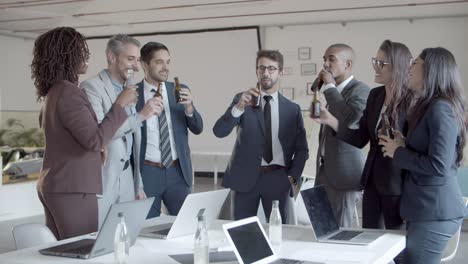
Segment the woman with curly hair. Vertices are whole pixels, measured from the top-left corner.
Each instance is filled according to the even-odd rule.
[[[393,164],[403,171],[403,188],[401,200],[400,213],[407,226],[405,263],[415,264],[419,263],[430,264],[440,263],[442,254],[448,241],[460,227],[465,213],[465,208],[457,178],[457,170],[463,159],[463,150],[466,140],[465,108],[460,73],[454,57],[449,51],[443,48],[426,48],[412,63],[409,78],[409,88],[414,95],[415,101],[408,115],[408,123],[409,127],[406,139],[399,135],[393,139],[383,135],[379,135],[380,141],[384,155],[393,159]]]
[[[136,92],[128,89],[121,93],[104,120],[100,125],[84,91],[78,85],[78,75],[86,73],[89,51],[84,36],[71,27],[60,27],[49,31],[39,36],[35,42],[31,67],[38,100],[43,102],[39,119],[40,125],[44,130],[46,146],[41,174],[38,183],[38,192],[39,198],[44,208],[47,225],[59,240],[93,232],[98,229],[98,214],[96,194],[102,193],[101,165],[104,161],[104,147],[128,117],[123,107],[136,101]]]

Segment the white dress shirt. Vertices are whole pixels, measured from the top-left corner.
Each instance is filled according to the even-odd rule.
[[[285,166],[284,156],[282,147],[279,138],[279,109],[278,94],[278,90],[274,93],[269,95],[273,98],[270,100],[271,114],[272,144],[273,160],[269,164],[262,158],[261,166],[266,166],[275,164]],[[231,114],[236,118],[242,115],[245,112],[240,110],[235,106],[231,109]],[[268,95],[265,92],[261,91],[262,100],[262,111],[266,103],[266,102],[263,96]]]
[[[325,92],[327,90],[331,88],[335,88],[341,93],[345,86],[355,77],[352,75],[349,77],[344,81],[337,86],[334,85],[336,84],[331,83],[322,85],[322,88],[320,90],[321,92]]]
[[[161,162],[160,140],[159,125],[159,119],[157,115],[155,115],[146,120],[147,128],[147,144],[145,156],[145,160],[148,160],[152,162]],[[172,124],[171,115],[166,87],[164,81],[161,85],[161,94],[162,94],[165,113],[168,126],[171,148],[172,160],[176,160],[178,156],[176,149]],[[144,97],[145,103],[154,96],[155,92],[151,92],[152,89],[156,90],[158,88],[144,80]]]

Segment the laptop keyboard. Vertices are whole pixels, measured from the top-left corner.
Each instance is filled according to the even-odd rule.
[[[289,259],[278,259],[273,262],[270,263],[273,264],[299,264],[304,263],[304,261]]]
[[[357,236],[363,233],[362,231],[355,231],[347,230],[343,230],[328,239],[333,240],[335,240],[348,241]]]
[[[161,235],[168,235],[170,230],[170,228],[166,229],[165,229],[153,231],[150,233]]]

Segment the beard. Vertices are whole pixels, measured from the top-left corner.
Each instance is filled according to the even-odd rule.
[[[274,80],[270,78],[262,78],[260,82],[261,84],[261,88],[266,91],[271,89],[277,82],[277,80]]]

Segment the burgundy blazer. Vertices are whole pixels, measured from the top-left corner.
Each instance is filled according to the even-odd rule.
[[[101,148],[109,142],[115,133],[127,118],[127,114],[123,108],[115,104],[99,125],[94,111],[84,90],[80,88],[75,84],[65,80],[59,80],[52,85],[47,95],[39,117],[39,121],[44,131],[45,137],[45,150],[43,164],[38,184],[38,191],[46,193],[83,193],[102,194],[102,180],[101,175],[102,167]]]

